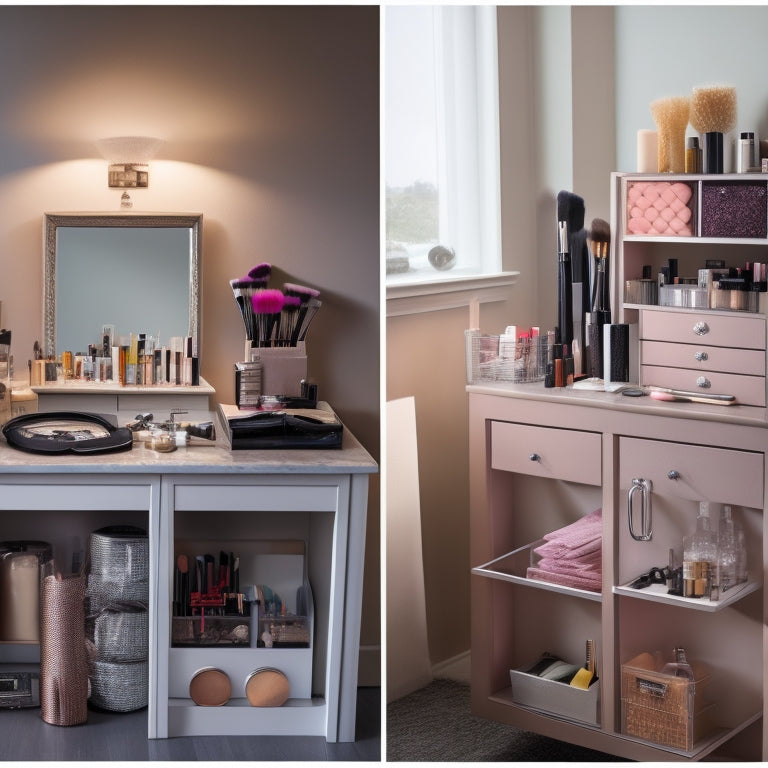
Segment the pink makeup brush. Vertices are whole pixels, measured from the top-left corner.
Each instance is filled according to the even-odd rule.
[[[252,297],[252,306],[258,334],[253,340],[257,342],[256,346],[263,347],[272,346],[272,335],[285,301],[285,297],[281,291],[274,289],[264,289],[254,293]]]

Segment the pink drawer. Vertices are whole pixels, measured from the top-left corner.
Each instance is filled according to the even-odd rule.
[[[764,318],[759,316],[730,315],[701,312],[671,312],[642,310],[641,315],[640,335],[643,340],[673,341],[693,344],[702,343],[712,346],[734,347],[765,350],[766,342],[766,323]]]
[[[592,485],[601,485],[601,435],[596,433],[494,421],[491,427],[491,467],[495,469]]]
[[[708,393],[731,394],[735,396],[738,404],[763,407],[766,405],[765,378],[758,376],[747,376],[716,372],[704,372],[697,370],[656,366],[642,365],[640,377],[642,386],[656,386],[700,392],[704,395]],[[698,384],[699,377],[704,377],[711,386],[703,387]]]
[[[631,487],[633,477],[652,480],[652,493],[672,496],[697,502],[702,500],[756,508],[763,508],[763,454],[760,453],[644,439],[621,437],[620,442],[620,488],[624,493]],[[676,472],[679,476],[675,479],[669,477],[669,472]],[[685,439],[684,432],[679,438]]]
[[[765,354],[763,350],[747,349],[737,349],[691,344],[684,344],[646,340],[641,343],[641,364],[648,365],[687,368],[705,372],[710,371],[757,376],[765,376]]]

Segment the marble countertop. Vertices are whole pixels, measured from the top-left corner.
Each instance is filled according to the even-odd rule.
[[[127,451],[94,455],[65,454],[53,456],[22,451],[9,445],[4,436],[0,435],[0,474],[23,473],[75,473],[172,474],[195,473],[220,474],[299,474],[374,473],[378,471],[376,462],[348,429],[344,428],[342,447],[325,449],[285,449],[231,450],[225,432],[214,413],[209,413],[210,418],[216,421],[216,439],[212,441],[192,437],[189,445],[168,453],[159,452],[146,447],[140,433],[136,434],[132,448]],[[135,413],[118,414],[118,424],[124,424],[135,417]]]

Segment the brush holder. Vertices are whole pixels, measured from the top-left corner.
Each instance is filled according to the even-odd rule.
[[[245,340],[245,360],[249,362],[261,362],[261,394],[265,396],[278,396],[301,397],[301,382],[307,378],[307,358],[305,342],[298,342],[296,346],[288,347],[250,347],[251,341]]]

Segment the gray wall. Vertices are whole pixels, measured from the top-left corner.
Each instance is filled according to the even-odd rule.
[[[121,192],[106,187],[107,169],[93,142],[100,137],[146,135],[165,139],[165,146],[150,168],[150,187],[132,194],[138,211],[203,212],[202,375],[217,389],[217,400],[234,401],[233,363],[243,358],[243,327],[228,283],[262,260],[274,264],[277,287],[287,280],[319,288],[324,303],[308,335],[309,375],[374,457],[379,457],[379,12],[377,7],[159,6],[36,6],[0,7],[0,297],[3,325],[12,330],[17,371],[23,376],[35,339],[42,339],[42,214],[46,211],[117,211]],[[372,668],[378,678],[379,615],[378,478],[372,480],[366,563],[363,645],[371,648]]]

